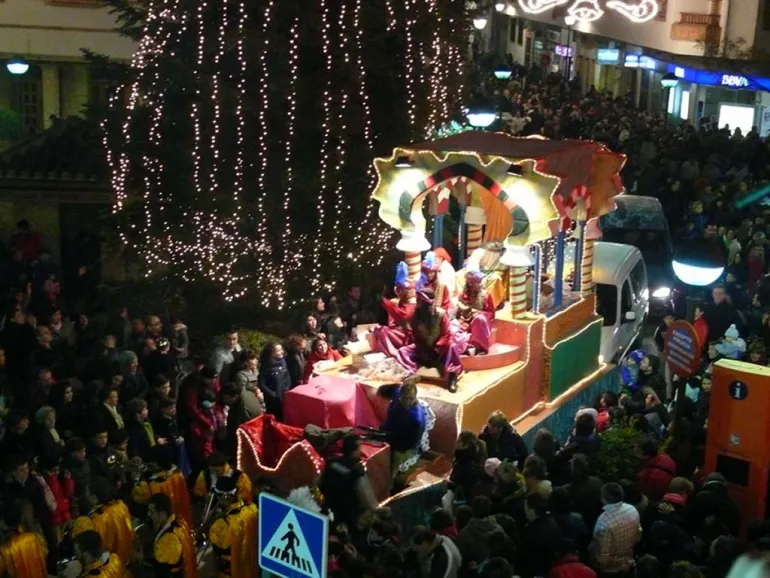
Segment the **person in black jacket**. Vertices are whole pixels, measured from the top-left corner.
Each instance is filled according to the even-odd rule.
[[[146,401],[142,399],[133,399],[127,404],[126,411],[125,428],[128,435],[128,446],[127,450],[129,458],[139,457],[145,462],[149,460],[151,450],[157,443],[162,444],[168,443],[164,438],[156,440],[154,432],[148,419],[149,413],[148,405]]]
[[[264,396],[266,411],[280,420],[282,419],[282,402],[284,393],[292,388],[291,379],[287,367],[282,345],[274,342],[270,342],[264,346],[260,356],[258,386]]]
[[[734,536],[739,535],[741,518],[738,508],[728,493],[726,479],[724,475],[718,472],[714,472],[708,475],[703,489],[693,495],[686,510],[686,517],[688,528],[692,533],[699,530],[702,524],[709,516],[713,516],[720,522],[725,525]]]
[[[497,458],[503,461],[518,462],[519,466],[523,466],[524,461],[529,454],[526,444],[510,423],[504,413],[500,411],[495,411],[489,416],[487,425],[483,429],[478,438],[486,444],[488,458]]]
[[[523,538],[519,552],[519,562],[516,567],[521,578],[532,578],[546,575],[552,563],[555,559],[556,550],[561,541],[562,533],[556,521],[548,511],[547,501],[541,494],[533,493],[527,497],[525,504],[525,511],[529,524],[523,534]]]
[[[301,384],[305,369],[307,354],[309,348],[307,340],[305,337],[299,334],[293,334],[286,340],[286,360],[287,366],[291,379],[292,387]]]
[[[347,524],[349,528],[355,528],[361,514],[376,507],[376,502],[365,470],[361,461],[360,439],[356,436],[348,436],[342,440],[342,458],[328,460],[320,481],[320,490],[325,499],[326,507],[333,512],[335,521]]]

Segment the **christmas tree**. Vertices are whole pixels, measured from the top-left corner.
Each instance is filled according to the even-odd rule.
[[[371,194],[376,178],[372,166],[373,156],[390,154],[394,145],[423,139],[429,130],[448,121],[459,107],[463,82],[463,52],[468,36],[466,3],[455,0],[330,0],[298,1],[250,0],[149,0],[145,5],[123,0],[106,0],[118,18],[122,33],[137,40],[138,48],[131,65],[121,71],[125,89],[116,93],[103,123],[121,241],[145,263],[147,275],[172,275],[189,282],[202,277],[220,284],[227,300],[255,291],[262,305],[284,307],[294,296],[332,287],[341,269],[352,263],[368,267],[395,249],[391,232],[379,220]],[[92,60],[107,65],[105,59],[90,54]]]

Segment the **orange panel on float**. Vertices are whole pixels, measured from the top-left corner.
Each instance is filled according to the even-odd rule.
[[[708,428],[705,466],[707,472],[720,471],[727,479],[731,495],[739,505],[744,529],[749,520],[766,518],[768,486],[768,468],[770,464],[770,453],[767,448],[770,444],[770,368],[743,362],[723,359],[714,364]]]

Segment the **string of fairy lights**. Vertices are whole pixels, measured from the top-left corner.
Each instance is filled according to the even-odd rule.
[[[225,299],[237,299],[256,289],[262,306],[282,308],[289,304],[288,286],[302,278],[316,289],[334,289],[334,277],[346,259],[359,264],[376,264],[394,250],[394,232],[376,216],[377,203],[370,197],[377,178],[371,159],[367,166],[350,166],[353,147],[365,147],[368,159],[383,151],[381,120],[373,109],[368,69],[377,63],[367,61],[366,42],[374,24],[363,24],[365,0],[318,0],[318,28],[299,26],[307,14],[295,11],[287,21],[277,0],[262,0],[259,10],[246,0],[150,0],[143,34],[130,66],[136,70],[124,103],[116,93],[109,102],[123,114],[120,130],[111,135],[105,126],[104,142],[115,196],[114,213],[142,205],[142,218],[131,218],[118,229],[119,238],[144,260],[147,275],[174,269],[185,282],[202,277],[222,284]],[[378,31],[402,39],[404,103],[405,115],[416,136],[424,125],[446,122],[457,98],[450,87],[461,75],[462,53],[439,9],[442,0],[408,0],[401,6],[393,0],[380,0],[385,18]],[[318,122],[320,145],[315,173],[317,192],[311,233],[300,206],[294,206],[298,184],[298,123],[307,121],[299,116],[298,81],[303,50],[320,45],[323,84]],[[162,59],[188,57],[180,53],[185,38],[193,38],[194,98],[189,98],[189,176],[190,190],[184,198],[177,195],[177,177],[163,159],[175,139],[172,116],[182,118],[168,103],[169,85]],[[148,119],[145,149],[141,153],[129,152],[127,145],[138,142],[136,128],[145,114]],[[285,69],[275,55],[285,54],[287,77],[283,95],[276,94],[274,78]],[[360,175],[359,187],[366,181],[366,191],[350,190],[349,175]],[[250,14],[262,35],[248,39]],[[433,18],[435,29],[425,36],[425,18]],[[317,42],[303,42],[302,35],[316,34]],[[284,110],[279,128],[275,107]],[[319,262],[332,263],[332,270],[317,267]],[[247,102],[255,102],[254,113],[247,113]],[[233,158],[223,152],[229,146],[234,150]],[[283,37],[288,46],[272,45]],[[349,224],[361,222],[352,232]],[[256,142],[247,142],[253,132]]]

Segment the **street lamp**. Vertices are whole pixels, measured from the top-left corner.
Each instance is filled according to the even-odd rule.
[[[481,94],[476,94],[468,105],[466,115],[471,126],[478,129],[483,129],[488,127],[494,122],[497,117],[497,112],[491,102]]]
[[[504,2],[496,2],[495,5],[495,10],[498,12],[502,12],[504,11],[506,7],[506,3]]]
[[[508,80],[512,75],[512,70],[508,66],[503,63],[499,63],[495,68],[494,73],[495,78],[499,80]]]
[[[572,38],[573,28],[577,21],[577,19],[573,14],[568,14],[565,18],[565,23],[568,27],[567,59],[566,67],[565,84],[569,85],[568,84],[570,79],[571,74],[572,58]]]
[[[668,104],[670,99],[671,90],[677,86],[679,82],[679,78],[673,73],[669,72],[664,75],[661,80],[661,84],[664,90],[665,95],[664,99],[665,122],[667,127],[669,120]]]
[[[478,16],[473,19],[473,26],[478,30],[483,30],[486,26],[488,21],[486,17],[484,16]]]
[[[716,281],[723,274],[725,267],[725,256],[717,242],[709,239],[691,239],[681,244],[675,252],[672,265],[676,276],[685,284],[698,287],[708,286]]]
[[[16,75],[23,75],[28,71],[30,67],[29,63],[25,61],[22,57],[14,56],[7,61],[6,67],[9,73]]]

